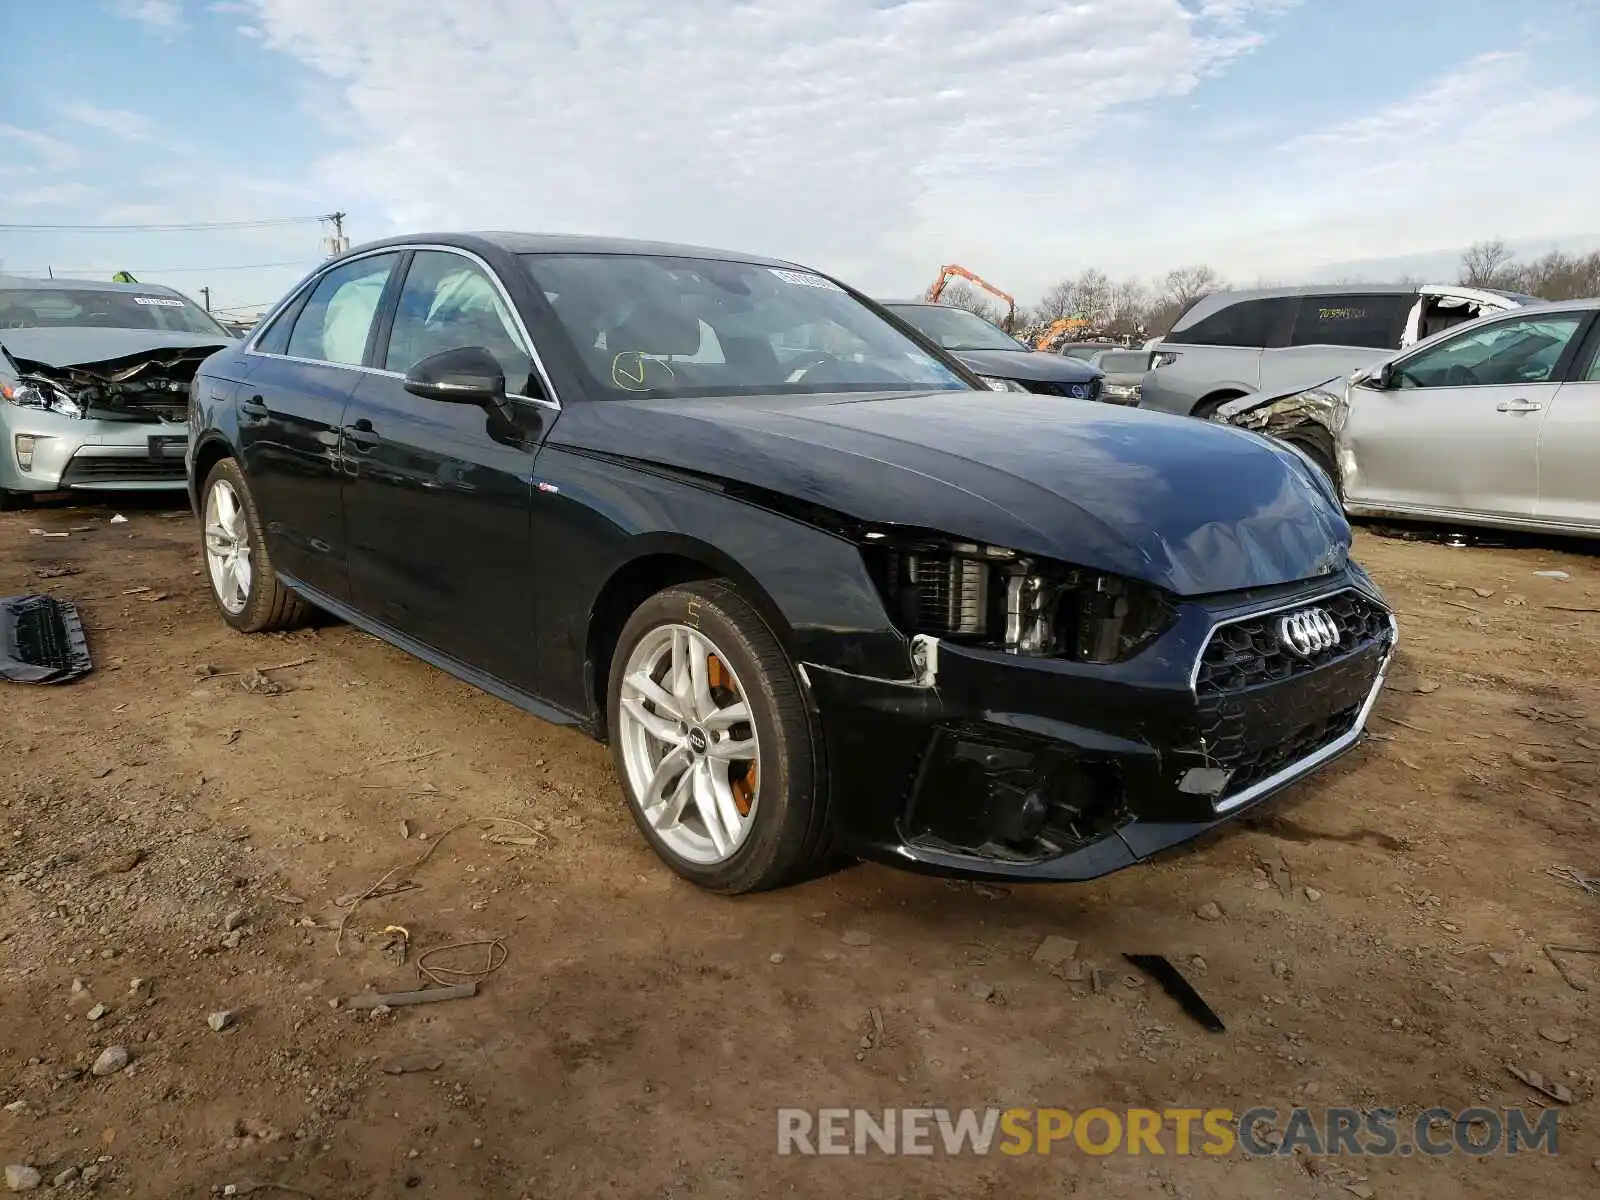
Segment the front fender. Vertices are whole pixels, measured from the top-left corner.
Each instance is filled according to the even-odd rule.
[[[858,674],[905,678],[912,674],[909,640],[893,625],[854,542],[796,517],[724,493],[711,481],[696,481],[550,445],[539,454],[531,531],[537,557],[552,564],[538,603],[540,681],[549,699],[576,712],[588,707],[585,672],[589,620],[609,581],[632,562],[666,553],[699,563],[751,590],[778,618],[797,662],[813,662]]]

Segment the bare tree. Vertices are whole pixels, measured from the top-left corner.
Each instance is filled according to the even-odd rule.
[[[1131,277],[1113,285],[1110,291],[1109,310],[1109,319],[1106,332],[1118,338],[1140,338],[1145,335],[1151,302],[1149,291],[1144,283],[1136,277]]]
[[[1476,242],[1464,252],[1461,259],[1460,283],[1470,286],[1483,287],[1496,286],[1503,279],[1515,255],[1502,239]]]
[[[1600,295],[1600,251],[1580,256],[1557,251],[1553,251],[1528,264],[1512,264],[1502,270],[1496,280],[1498,286],[1547,299],[1574,299]]]
[[[1157,285],[1155,299],[1146,315],[1146,325],[1152,332],[1165,333],[1180,314],[1196,300],[1203,296],[1224,288],[1226,284],[1212,267],[1202,264],[1197,264],[1169,271]]]
[[[941,304],[962,309],[998,325],[1004,317],[997,305],[981,297],[975,288],[962,281],[956,281],[947,286],[940,297]]]
[[[1053,321],[1071,315],[1075,301],[1075,280],[1063,280],[1046,291],[1038,306],[1029,314],[1033,323],[1046,326]]]

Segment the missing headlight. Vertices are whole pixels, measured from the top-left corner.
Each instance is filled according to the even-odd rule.
[[[1159,635],[1169,624],[1173,609],[1158,590],[1121,577],[1027,557],[1009,549],[943,540],[892,540],[882,534],[867,534],[862,549],[891,613],[904,631],[1025,655],[1063,657],[1073,661],[1107,663],[1125,659]]]

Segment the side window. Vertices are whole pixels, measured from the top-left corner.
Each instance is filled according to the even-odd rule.
[[[1294,296],[1264,299],[1246,300],[1231,304],[1203,318],[1189,328],[1172,333],[1167,340],[1179,344],[1261,348],[1281,347],[1285,343],[1298,301]]]
[[[1526,316],[1502,321],[1449,338],[1398,363],[1393,374],[1397,385],[1403,388],[1458,387],[1548,383],[1586,313],[1563,313],[1545,316]]]
[[[388,279],[398,259],[397,253],[354,260],[331,270],[318,282],[299,314],[288,342],[287,352],[289,356],[354,366],[363,364],[367,341]]]
[[[1289,344],[1293,346],[1325,345],[1387,349],[1398,349],[1415,295],[1410,293],[1311,296],[1302,296]]]
[[[530,394],[532,361],[500,292],[483,268],[464,256],[441,251],[417,251],[413,256],[399,299],[384,361],[387,370],[404,373],[420,360],[447,350],[477,346],[488,349],[501,365],[511,394]]]
[[[306,294],[302,292],[293,299],[262,333],[255,344],[255,349],[261,353],[274,354],[285,354],[297,315],[306,303]]]
[[[1588,364],[1578,377],[1583,381],[1592,382],[1600,382],[1600,335],[1592,335],[1590,339],[1591,345]]]

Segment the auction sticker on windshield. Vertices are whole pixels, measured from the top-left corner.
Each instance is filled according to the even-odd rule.
[[[160,297],[134,296],[133,299],[136,304],[183,308],[185,306],[183,301],[176,299]]]
[[[786,282],[798,285],[840,292],[844,290],[833,282],[813,273],[776,268],[769,268],[774,276]]]

